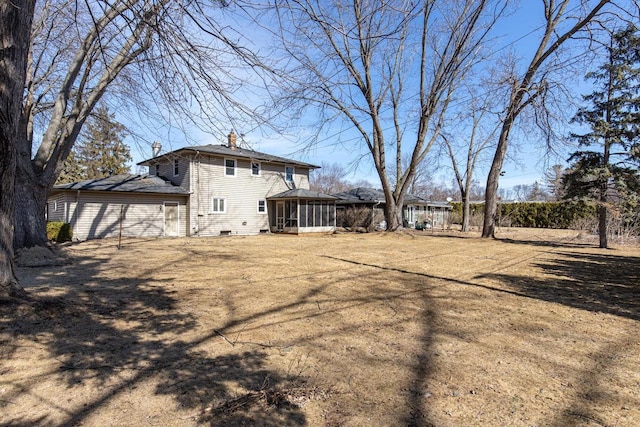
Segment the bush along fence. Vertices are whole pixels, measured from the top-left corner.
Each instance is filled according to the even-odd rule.
[[[573,228],[578,224],[584,223],[596,217],[596,208],[595,204],[579,201],[564,201],[560,202],[519,202],[499,203],[498,222],[500,226],[513,227],[554,228],[566,229]],[[484,204],[473,202],[470,206],[470,217],[480,216],[484,215]],[[453,218],[462,218],[462,203],[453,201]]]

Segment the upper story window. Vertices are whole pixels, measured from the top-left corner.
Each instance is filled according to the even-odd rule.
[[[251,162],[251,175],[254,176],[260,176],[261,168],[261,164],[258,162]]]
[[[174,162],[174,176],[178,176],[179,174],[179,159],[175,159]]]
[[[292,166],[286,166],[285,169],[285,181],[288,182],[293,182],[294,180],[294,167]]]
[[[236,160],[234,159],[225,159],[225,175],[228,176],[235,176],[236,172]]]

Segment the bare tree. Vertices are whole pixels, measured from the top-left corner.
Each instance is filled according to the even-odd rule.
[[[466,110],[456,116],[453,134],[441,133],[441,138],[452,166],[456,182],[459,189],[462,202],[462,231],[468,231],[470,218],[470,200],[474,184],[474,174],[481,157],[492,144],[498,129],[495,120],[491,117],[492,113],[491,108],[495,103],[494,97],[490,95],[479,96],[475,93],[473,88],[469,87],[468,94],[470,100]]]
[[[402,210],[403,202],[417,169],[437,139],[455,89],[476,61],[480,46],[494,22],[504,12],[505,2],[487,0],[398,2],[288,0],[276,3],[279,33],[285,49],[293,64],[292,82],[288,89],[289,99],[300,105],[320,107],[324,113],[320,118],[323,124],[336,119],[344,120],[355,129],[368,149],[385,195],[385,214],[388,230],[402,228]],[[395,185],[391,184],[388,174],[388,159],[395,163]],[[411,160],[405,169],[401,162],[406,152]]]
[[[30,33],[33,19],[35,0],[16,2],[9,0],[0,0],[0,298],[23,296],[24,294],[15,275],[13,261],[14,186],[17,154],[16,143],[18,139],[20,115],[22,106],[22,96],[26,75],[26,68]]]
[[[430,156],[426,156],[423,161],[418,164],[412,177],[408,182],[407,193],[417,196],[425,198],[429,195],[434,185],[433,176],[433,170],[436,166],[434,161]],[[396,168],[397,164],[391,164],[388,169],[388,174],[390,183],[394,188],[396,185],[396,180],[398,176]],[[406,171],[409,167],[412,158],[406,154],[402,156],[401,166],[403,171]]]
[[[548,190],[551,194],[552,200],[559,201],[563,199],[566,192],[562,181],[564,176],[566,172],[565,168],[561,164],[556,164],[552,166],[545,172],[544,177]]]
[[[564,67],[569,58],[559,56],[561,47],[585,30],[605,12],[605,6],[612,2],[610,0],[582,1],[577,5],[572,0],[542,0],[544,15],[544,25],[538,45],[534,54],[523,73],[519,76],[514,72],[511,77],[511,88],[508,102],[504,112],[493,161],[487,179],[482,237],[486,238],[493,237],[495,232],[498,197],[498,181],[507,152],[510,134],[519,115],[537,102],[543,103],[551,91],[550,74],[553,70]]]
[[[225,1],[147,0],[125,0],[105,1],[45,0],[39,2],[33,31],[18,149],[17,173],[16,177],[15,244],[16,248],[41,244],[47,239],[43,214],[47,196],[88,117],[99,101],[107,94],[151,114],[154,108],[164,114],[176,114],[187,119],[192,116],[208,118],[211,127],[221,113],[227,124],[237,114],[255,114],[235,98],[246,69],[266,69],[254,54],[237,43],[237,32],[216,22],[220,8],[226,5]]]
[[[525,184],[519,184],[512,187],[512,191],[514,195],[515,200],[523,202],[528,200],[528,194],[531,193],[532,187],[531,185]]]
[[[326,194],[333,194],[349,190],[353,186],[345,177],[347,174],[344,167],[336,163],[325,163],[323,162],[320,169],[312,171],[309,178],[310,184],[310,189]]]

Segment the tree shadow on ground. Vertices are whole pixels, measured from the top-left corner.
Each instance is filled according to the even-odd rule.
[[[405,425],[409,427],[426,427],[435,426],[429,408],[425,403],[428,396],[428,388],[430,377],[433,371],[433,359],[434,355],[433,344],[434,330],[438,314],[430,290],[429,281],[438,277],[395,267],[389,267],[333,256],[323,255],[325,258],[384,271],[398,276],[400,281],[411,290],[411,298],[421,306],[419,313],[420,335],[417,340],[415,351],[408,363],[410,367],[410,376],[402,389],[405,395],[405,409],[398,418],[397,425]]]
[[[43,345],[59,365],[44,375],[66,385],[67,389],[89,384],[98,393],[85,402],[75,402],[73,409],[63,408],[55,402],[62,396],[51,396],[41,402],[62,414],[62,420],[44,415],[17,416],[11,419],[0,417],[4,426],[79,425],[115,398],[149,380],[154,380],[155,394],[173,397],[177,407],[191,410],[195,421],[219,425],[303,425],[307,422],[299,407],[285,399],[287,389],[294,386],[296,379],[265,368],[266,353],[261,350],[213,356],[202,350],[202,344],[220,338],[217,332],[210,330],[194,339],[184,341],[175,338],[198,327],[198,318],[178,310],[178,292],[172,289],[180,279],[152,279],[152,270],[138,272],[123,279],[109,280],[99,276],[102,261],[88,254],[73,257],[73,265],[49,267],[36,281],[44,289],[52,282],[60,292],[55,298],[38,296],[37,287],[30,291],[34,299],[30,304],[0,303],[0,339],[3,363],[16,356],[17,350],[11,343],[16,339],[26,339]],[[0,407],[18,399],[23,394],[30,394],[38,382],[33,379],[20,379],[19,383],[5,384],[10,390],[4,394]],[[242,404],[229,405],[244,397]],[[82,268],[82,279],[75,273]]]
[[[616,315],[640,321],[640,257],[620,256],[609,254],[592,254],[557,251],[553,261],[537,263],[533,265],[543,270],[544,276],[534,276],[499,273],[489,273],[478,277],[498,280],[508,287],[526,296],[585,310]]]
[[[542,276],[496,273],[485,274],[479,277],[497,280],[507,287],[522,295],[587,311],[618,316],[636,321],[640,321],[640,256],[619,256],[611,251],[600,253],[580,253],[555,250],[553,259],[532,264],[543,272]],[[573,385],[576,397],[572,400],[550,420],[549,425],[555,426],[576,425],[607,425],[597,408],[599,404],[610,406],[620,398],[616,391],[611,391],[611,381],[616,377],[615,368],[628,354],[632,354],[637,346],[637,326],[631,326],[626,334],[612,337],[612,341],[604,343],[600,349],[589,355],[590,363],[581,369],[581,373]],[[637,407],[638,401],[623,403],[619,416],[632,407]],[[507,243],[524,244],[529,245],[533,242],[506,241]],[[554,248],[562,245],[549,244]],[[543,245],[540,241],[533,243]]]

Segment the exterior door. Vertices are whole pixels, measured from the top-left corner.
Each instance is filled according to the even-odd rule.
[[[284,202],[280,201],[276,203],[276,229],[281,232],[284,228],[285,216],[285,206]]]
[[[177,202],[164,202],[164,236],[169,237],[179,237],[179,206]]]

